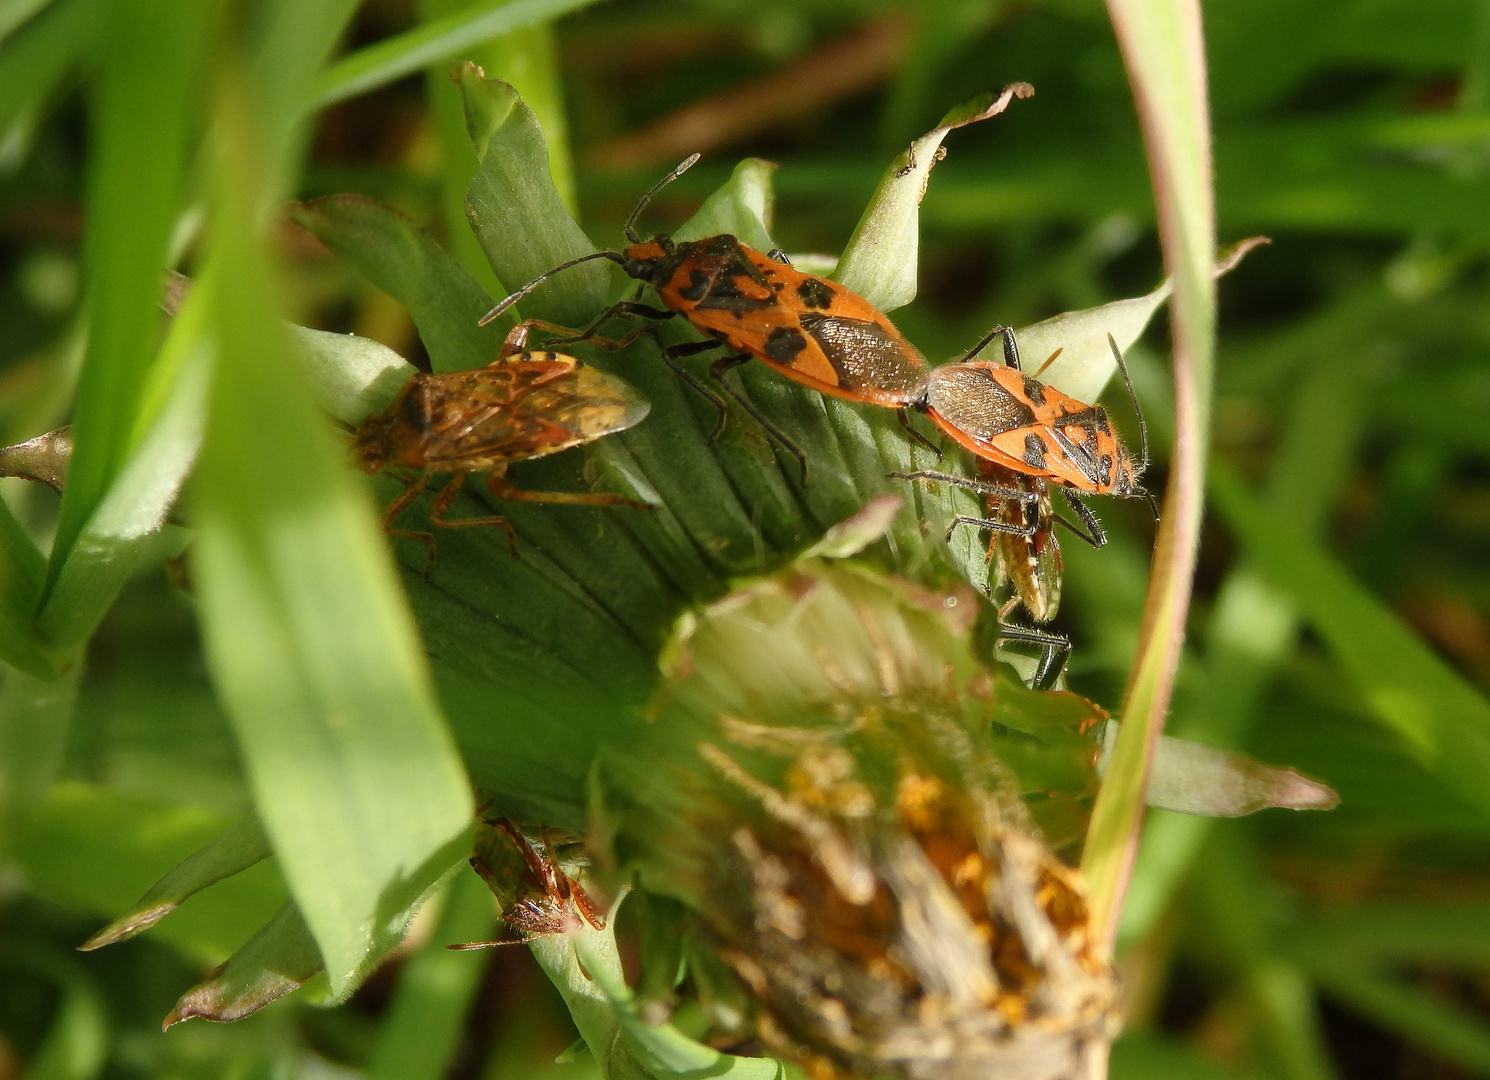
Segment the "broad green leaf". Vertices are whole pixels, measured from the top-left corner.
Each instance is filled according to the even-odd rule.
[[[188,1019],[199,1017],[221,1022],[241,1019],[300,986],[320,972],[322,964],[314,939],[294,903],[285,903],[269,922],[240,949],[208,980],[184,994],[162,1023],[165,1028]]]
[[[73,419],[75,450],[62,502],[49,577],[55,583],[83,530],[129,459],[141,421],[140,410],[159,322],[158,289],[182,196],[188,144],[199,98],[199,80],[205,76],[203,48],[218,5],[197,0],[104,0],[100,32],[109,40],[92,108],[98,139],[94,145],[87,203],[85,251],[90,293],[91,329]]]
[[[195,489],[198,526],[195,569],[209,666],[240,741],[255,805],[296,901],[325,961],[332,994],[344,995],[376,950],[383,927],[428,889],[449,864],[473,810],[468,784],[435,701],[414,628],[371,511],[311,401],[287,335],[275,317],[270,273],[254,232],[250,209],[257,204],[256,167],[242,100],[229,83],[220,112],[225,151],[217,181],[216,246],[195,294],[208,296],[219,354],[210,401],[210,422]]]
[[[428,941],[405,964],[367,1065],[368,1080],[438,1080],[445,1075],[460,1044],[467,1013],[486,967],[481,954],[448,950],[446,945],[488,940],[495,928],[496,916],[492,896],[483,881],[474,873],[460,872],[453,878],[447,890],[441,915]]]
[[[1091,887],[1093,916],[1101,940],[1110,948],[1116,937],[1123,898],[1141,831],[1145,786],[1167,713],[1185,627],[1201,521],[1213,375],[1215,323],[1215,216],[1204,49],[1199,0],[1109,0],[1108,8],[1126,64],[1148,153],[1165,264],[1174,288],[1172,307],[1176,400],[1176,436],[1137,656],[1130,673],[1122,710],[1123,727],[1094,810],[1081,865]]]
[[[595,247],[566,210],[552,179],[546,146],[538,121],[509,84],[485,78],[479,68],[469,62],[455,69],[464,97],[468,131],[481,163],[467,192],[466,213],[496,277],[511,290],[570,259],[593,252]],[[524,316],[542,318],[567,326],[585,326],[605,305],[610,279],[609,262],[597,260],[565,270],[521,303]]]
[[[769,234],[775,199],[771,183],[777,165],[757,158],[747,158],[735,167],[728,182],[713,193],[683,227],[672,234],[680,242],[724,234],[732,234],[749,246],[766,253],[775,247]]]
[[[229,829],[233,821],[219,812],[195,805],[167,803],[75,781],[55,784],[15,837],[11,854],[39,895],[53,902],[107,917],[129,909],[153,880]],[[207,889],[151,931],[151,937],[177,948],[193,961],[210,965],[222,962],[284,901],[284,887],[272,864],[265,862]]]
[[[1401,738],[1403,749],[1470,804],[1490,813],[1490,789],[1483,781],[1490,772],[1490,702],[1451,668],[1331,556],[1284,519],[1259,505],[1229,470],[1217,466],[1211,473],[1211,488],[1216,507],[1260,573],[1286,595],[1355,682],[1375,717]]]
[[[594,0],[495,0],[484,3],[479,2],[341,58],[319,77],[313,95],[314,106],[321,107],[366,92],[448,59],[490,38],[550,20],[588,5]]]
[[[883,311],[891,311],[909,303],[916,297],[919,242],[919,209],[933,165],[939,160],[942,141],[952,130],[1000,114],[1014,97],[1029,98],[1035,91],[1026,83],[1013,83],[997,95],[983,94],[948,111],[936,128],[916,140],[890,164],[845,249],[833,277]]]
[[[408,307],[437,373],[481,367],[498,358],[506,327],[499,323],[480,327],[477,321],[493,306],[493,300],[463,267],[412,221],[393,210],[360,196],[343,194],[293,206],[290,219],[310,231],[375,284]]]
[[[93,935],[80,949],[88,951],[129,939],[147,930],[176,909],[185,900],[203,889],[249,868],[273,854],[269,842],[257,820],[250,816],[189,856],[154,883],[130,910]]]

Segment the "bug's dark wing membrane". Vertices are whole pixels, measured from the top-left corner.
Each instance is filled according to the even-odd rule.
[[[1033,410],[998,383],[985,368],[971,365],[943,365],[931,373],[928,389],[928,402],[932,409],[953,426],[969,435],[986,441],[1011,430],[1033,426],[1037,423]]]
[[[849,390],[869,388],[913,394],[918,394],[928,378],[925,361],[909,344],[877,323],[837,316],[809,313],[801,316],[799,324],[818,344],[839,376],[839,384]]]

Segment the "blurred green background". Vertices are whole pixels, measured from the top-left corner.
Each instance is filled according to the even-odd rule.
[[[1490,3],[1485,0],[1217,0],[1206,5],[1220,239],[1273,238],[1222,282],[1214,445],[1220,469],[1170,731],[1288,764],[1334,785],[1343,802],[1328,815],[1274,812],[1222,823],[1153,814],[1124,925],[1128,1034],[1114,1053],[1114,1076],[1292,1079],[1490,1076],[1490,817],[1474,781],[1435,762],[1389,728],[1413,704],[1383,703],[1379,666],[1447,670],[1482,692],[1490,685]],[[527,5],[563,18],[468,46],[457,54],[509,79],[535,109],[553,147],[555,179],[596,242],[613,243],[630,205],[676,160],[697,149],[705,161],[658,200],[648,220],[663,228],[683,220],[741,156],[778,161],[775,237],[790,252],[839,252],[888,160],[956,101],[1019,78],[1038,95],[996,120],[953,134],[923,206],[920,299],[894,317],[932,359],[952,358],[995,322],[1021,324],[1151,289],[1161,276],[1150,187],[1132,99],[1104,8],[1093,2],[647,2]],[[162,549],[135,571],[88,646],[66,741],[38,746],[12,724],[0,753],[59,783],[6,830],[0,864],[0,1076],[576,1076],[591,1064],[552,1064],[575,1036],[566,1012],[523,949],[452,955],[419,943],[482,936],[491,930],[482,894],[457,890],[346,1005],[320,1010],[295,994],[239,1025],[193,1023],[160,1034],[161,1017],[277,907],[284,887],[266,864],[194,901],[145,938],[90,955],[73,951],[167,868],[238,818],[250,803],[228,719],[215,701],[191,600],[170,583]],[[106,91],[118,53],[137,48],[139,65],[177,59],[211,71],[243,60],[223,45],[230,32],[251,38],[276,5],[229,4],[219,14],[232,30],[198,33],[181,4],[140,0],[146,18],[120,20],[109,0],[0,2],[0,443],[15,443],[67,422],[84,351],[85,204],[175,228],[180,250],[195,250],[200,217],[170,188],[106,188],[132,148],[174,160],[188,185],[214,166],[198,156],[203,103],[166,61],[141,99]],[[473,167],[445,54],[317,111],[305,127],[270,124],[261,192],[282,199],[359,191],[396,207],[442,239],[480,279],[485,266],[459,205]],[[1058,628],[1071,635],[1071,685],[1116,705],[1137,635],[1153,525],[1141,505],[1102,503],[1113,541],[1100,552],[1067,543],[1067,592]],[[292,224],[275,225],[295,322],[369,336],[421,364],[426,355],[406,310]],[[1337,583],[1297,576],[1280,590],[1249,568],[1269,533],[1237,481],[1292,530],[1315,539],[1416,637],[1369,639],[1377,624],[1339,617],[1326,634],[1320,596]],[[455,0],[370,0],[356,7],[337,48],[350,56],[434,21],[501,6]],[[1166,343],[1159,323],[1130,359],[1153,426],[1168,429]],[[0,495],[43,548],[58,525],[58,497],[40,485],[0,480]],[[0,712],[24,720],[67,705],[20,699],[35,687],[8,669]],[[120,241],[121,287],[152,294],[152,255]],[[286,63],[286,96],[316,73],[291,42],[257,53]],[[1485,738],[1481,696],[1462,712],[1467,738]],[[151,337],[113,316],[119,339]]]

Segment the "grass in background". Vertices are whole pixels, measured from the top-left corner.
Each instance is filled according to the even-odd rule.
[[[1487,1074],[1490,846],[1478,767],[1490,663],[1489,330],[1485,321],[1489,6],[1336,1],[1322,8],[1286,3],[1210,5],[1205,11],[1221,240],[1266,232],[1276,239],[1221,284],[1212,499],[1170,730],[1298,766],[1341,790],[1337,812],[1214,823],[1160,814],[1149,819],[1123,929],[1132,1033],[1113,1053],[1116,1076]],[[80,1049],[58,1074],[218,1075],[321,1059],[376,1071],[447,1055],[465,1075],[518,1076],[573,1037],[540,981],[518,1003],[472,976],[484,959],[419,951],[334,1012],[310,1012],[294,997],[236,1028],[154,1028],[175,997],[243,938],[284,895],[269,865],[234,904],[186,930],[77,958],[71,948],[242,809],[250,783],[206,682],[188,604],[146,568],[110,610],[116,588],[162,553],[137,542],[138,522],[95,514],[194,362],[186,337],[153,355],[153,263],[191,228],[202,120],[186,87],[221,74],[225,30],[208,5],[139,4],[139,26],[109,23],[135,5],[52,0],[0,40],[0,230],[1,420],[9,443],[60,424],[82,353],[80,472],[60,516],[61,551],[94,528],[93,565],[7,561],[0,637],[50,590],[69,588],[27,670],[73,655],[108,610],[77,683],[78,709],[69,734],[66,686],[46,695],[9,671],[0,708],[7,790],[40,793],[52,767],[66,780],[6,842],[24,872],[0,915],[0,956],[8,968],[0,1031],[38,1073],[43,1037]],[[1101,8],[952,1],[904,8],[613,4],[573,14],[525,38],[489,39],[512,19],[564,14],[573,5],[365,3],[347,31],[347,57],[317,73],[347,5],[265,5],[258,47],[277,80],[265,106],[286,162],[309,139],[304,172],[268,170],[269,201],[358,190],[390,203],[439,235],[489,292],[495,288],[452,203],[478,166],[449,110],[448,59],[470,57],[507,71],[544,118],[568,119],[581,217],[595,241],[609,242],[637,193],[692,148],[710,153],[648,213],[653,222],[679,223],[745,153],[778,160],[776,238],[790,251],[840,251],[888,156],[957,101],[1015,78],[1034,82],[1039,95],[989,126],[957,133],[924,202],[920,299],[895,319],[931,357],[952,357],[996,320],[1017,324],[1149,289],[1162,274],[1148,169],[1119,49]],[[1070,543],[1063,627],[1078,639],[1072,681],[1101,703],[1117,703],[1136,648],[1152,532],[1141,507],[1102,503],[1115,542],[1097,553]],[[407,313],[289,228],[274,233],[297,320],[370,335],[417,359],[423,353]],[[0,529],[7,550],[55,528],[56,497],[4,481],[19,527]],[[1152,423],[1173,431],[1159,331],[1131,359]],[[731,136],[717,145],[668,143],[678,115],[705,106]],[[293,95],[314,78],[316,100],[341,103],[297,130]],[[414,1024],[422,1009],[454,1014],[473,1001],[464,1029]],[[433,931],[468,936],[457,893]],[[86,302],[72,286],[80,261],[134,272],[89,273]],[[804,80],[787,101],[767,94],[786,70]],[[246,348],[236,364],[244,379],[265,378]],[[321,495],[342,482],[332,471],[311,472]],[[506,1018],[530,1006],[540,1018],[519,1029]]]

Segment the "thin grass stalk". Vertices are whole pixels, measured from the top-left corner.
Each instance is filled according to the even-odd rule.
[[[1213,370],[1215,301],[1211,265],[1216,245],[1212,163],[1202,19],[1198,0],[1108,0],[1108,7],[1133,90],[1149,160],[1165,266],[1174,283],[1172,314],[1175,398],[1175,440],[1137,653],[1124,696],[1122,730],[1093,814],[1082,864],[1090,885],[1098,940],[1111,951],[1142,828],[1145,787],[1169,703],[1184,634],[1200,528]]]

